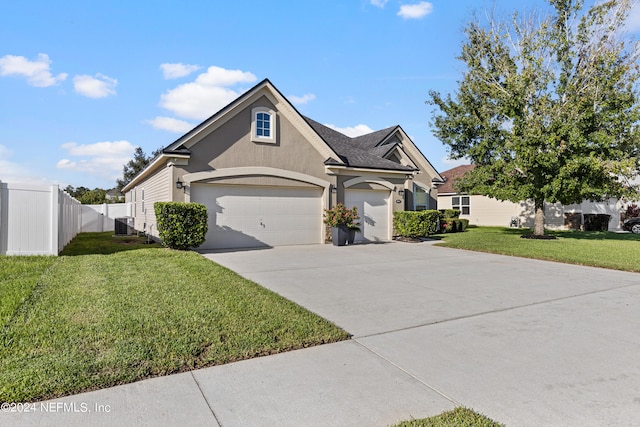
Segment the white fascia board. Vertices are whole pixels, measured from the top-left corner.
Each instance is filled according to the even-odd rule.
[[[322,139],[304,119],[291,104],[269,81],[265,81],[262,85],[259,85],[242,95],[233,102],[205,121],[176,141],[166,149],[176,149],[181,146],[190,148],[196,144],[234,117],[239,112],[246,108],[262,96],[265,96],[276,108],[277,112],[287,119],[316,149],[325,158],[340,158]]]
[[[136,185],[141,180],[146,177],[152,172],[156,170],[159,164],[164,160],[171,161],[171,159],[189,159],[191,155],[181,154],[168,154],[162,153],[154,160],[142,170],[139,174],[134,177],[130,183],[123,187],[122,192],[124,194]]]
[[[398,126],[396,132],[392,132],[385,140],[385,141],[394,135],[395,133],[399,132],[401,136],[402,143],[402,149],[419,163],[421,163],[425,170],[427,171],[436,178],[438,178],[444,182],[444,180],[437,170],[433,166],[423,153],[421,152],[402,128],[403,127]]]
[[[374,169],[332,165],[330,166],[325,166],[326,172],[331,175],[343,175],[347,172],[356,172],[365,175],[365,174],[381,176],[385,175],[394,176],[402,175],[406,177],[410,175],[414,177],[416,172],[408,170],[406,171],[396,170]]]

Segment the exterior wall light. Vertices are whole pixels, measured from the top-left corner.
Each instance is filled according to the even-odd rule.
[[[176,188],[179,189],[183,189],[184,186],[182,181],[181,181],[179,177],[178,180],[176,182]]]
[[[404,197],[404,191],[405,190],[401,189],[398,191],[398,195],[402,197],[403,195]]]

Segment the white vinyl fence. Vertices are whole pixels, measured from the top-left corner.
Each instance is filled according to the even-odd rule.
[[[11,184],[0,182],[0,255],[57,255],[81,230],[81,204],[62,190],[56,185],[50,186],[37,186],[17,184]]]
[[[120,203],[118,204],[84,205],[82,205],[81,218],[81,232],[97,232],[114,231],[115,227],[114,220],[121,217],[131,217],[131,203]]]

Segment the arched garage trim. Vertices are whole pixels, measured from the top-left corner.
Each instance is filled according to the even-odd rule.
[[[329,182],[313,176],[296,172],[276,168],[264,167],[239,167],[237,168],[230,168],[199,172],[184,175],[181,179],[188,185],[195,182],[212,179],[246,176],[268,176],[284,178],[303,182],[315,185],[324,188],[326,193],[330,186]]]
[[[363,183],[374,183],[389,189],[389,190],[393,191],[395,188],[394,184],[384,180],[376,179],[372,179],[364,177],[357,177],[344,182],[344,187],[347,188]]]

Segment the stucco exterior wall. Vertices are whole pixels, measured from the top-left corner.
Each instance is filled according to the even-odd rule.
[[[268,167],[298,172],[328,180],[324,166],[324,159],[311,143],[281,114],[277,112],[277,108],[264,96],[240,112],[191,148],[192,154],[187,166],[175,166],[177,175],[212,170],[250,166],[257,166]],[[265,107],[276,110],[276,143],[257,143],[252,141],[251,132],[252,109],[256,107]],[[253,183],[257,185],[273,185],[267,180],[260,182],[260,177],[253,177]]]

